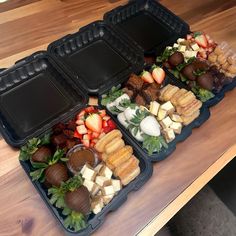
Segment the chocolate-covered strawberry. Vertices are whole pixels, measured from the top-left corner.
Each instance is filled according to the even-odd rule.
[[[48,156],[50,156],[50,149],[44,146],[50,143],[50,136],[51,135],[47,134],[41,138],[34,138],[29,140],[26,145],[25,145],[21,148],[19,158],[21,161],[25,161],[30,160],[33,158],[33,161],[38,162],[45,162]]]
[[[178,65],[183,63],[184,61],[184,57],[182,53],[177,51],[175,52],[170,56],[168,60],[169,64],[175,67]]]
[[[59,187],[61,183],[66,181],[69,178],[67,168],[63,163],[56,163],[52,165],[49,165],[45,170],[45,181],[52,186],[54,186]]]
[[[83,184],[83,180],[80,174],[75,176],[67,180],[66,182],[62,183],[60,187],[53,187],[48,190],[48,194],[51,195],[50,199],[50,203],[61,209],[62,209],[62,214],[66,216],[64,222],[65,227],[73,230],[78,231],[86,227],[86,219],[90,212],[91,207],[90,200],[90,194],[87,188]]]
[[[66,192],[65,197],[65,202],[68,207],[74,211],[82,213],[84,215],[88,215],[90,212],[90,194],[88,190],[84,185],[81,186],[73,191],[70,191]]]
[[[52,156],[52,152],[50,148],[45,146],[42,146],[32,155],[31,160],[34,162],[38,162],[47,163],[48,158]]]
[[[188,64],[190,65],[187,65],[183,68],[181,72],[188,80],[192,80],[192,81],[196,80],[196,76],[194,72],[195,72],[195,68],[193,64]]]
[[[205,73],[201,75],[197,78],[197,83],[201,88],[211,91],[213,89],[213,85],[214,79],[212,75],[210,75],[212,74],[208,72],[206,73]]]
[[[64,183],[69,178],[66,165],[61,162],[68,160],[64,158],[64,151],[59,149],[54,153],[54,155],[49,158],[48,158],[46,163],[42,163],[32,162],[32,165],[35,170],[30,173],[30,177],[31,176],[33,181],[38,180],[45,182],[47,186],[55,186],[59,187],[63,181]]]

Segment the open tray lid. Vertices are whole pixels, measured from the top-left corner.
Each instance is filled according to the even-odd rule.
[[[88,97],[83,89],[76,87],[75,86],[73,81],[66,72],[62,70],[52,58],[46,52],[40,51],[42,52],[37,52],[28,57],[23,59],[8,69],[6,69],[0,73],[0,132],[7,143],[15,147],[20,147],[29,139],[40,135],[51,128],[55,124],[60,121],[67,120],[86,104],[88,101]]]
[[[156,1],[152,0],[139,0],[137,1],[132,1],[124,6],[120,6],[108,12],[104,16],[104,21],[108,24],[112,26],[120,34],[132,40],[143,50],[145,54],[149,54],[156,53],[160,52],[164,47],[173,43],[180,37],[185,36],[189,31],[189,25],[169,10]]]
[[[79,32],[66,36],[50,44],[48,50],[55,58],[60,63],[70,71],[71,71],[75,82],[78,86],[83,86],[86,91],[91,95],[99,95],[109,90],[113,86],[123,82],[131,72],[135,72],[140,71],[144,63],[142,50],[128,41],[122,39],[112,28],[102,21],[96,21],[80,29]]]

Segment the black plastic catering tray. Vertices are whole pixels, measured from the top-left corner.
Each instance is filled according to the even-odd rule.
[[[73,118],[82,108],[86,107],[88,100],[88,96],[86,92],[76,84],[73,81],[66,70],[62,70],[61,68],[47,52],[38,52],[18,62],[12,67],[3,71],[0,75],[0,108],[1,120],[0,127],[2,134],[8,143],[13,146],[18,147],[22,146],[28,140],[33,137],[40,137],[50,132],[52,126],[59,122],[65,122]],[[63,224],[63,216],[61,210],[56,208],[50,204],[46,188],[38,181],[32,182],[45,202],[64,230],[67,235],[88,235],[97,229],[104,221],[106,216],[109,212],[117,209],[127,198],[129,192],[138,190],[152,176],[152,164],[146,159],[132,140],[123,131],[123,137],[126,143],[132,146],[134,151],[134,155],[140,160],[139,164],[141,171],[138,177],[121,190],[108,205],[106,205],[100,213],[96,215],[91,214],[88,220],[88,225],[85,229],[78,232],[74,232],[66,228]],[[30,173],[32,166],[30,161],[19,161],[31,180]]]
[[[111,25],[118,33],[126,38],[135,42],[142,49],[145,54],[152,54],[162,50],[168,45],[175,42],[178,38],[184,36],[189,32],[189,28],[188,24],[162,5],[156,1],[152,0],[138,0],[136,1],[132,1],[124,6],[120,6],[108,12],[104,16],[104,21]]]
[[[73,82],[69,77],[46,52],[37,52],[32,55],[18,62],[13,66],[8,69],[3,70],[0,74],[0,132],[8,144],[15,147],[20,147],[29,139],[33,137],[38,136],[43,133],[59,121],[66,119],[69,113],[77,112],[88,101],[88,97],[79,86],[75,87]]]
[[[157,152],[152,154],[153,155],[148,155],[148,152],[142,148],[142,143],[136,140],[126,128],[121,125],[116,116],[112,114],[109,110],[107,110],[108,114],[115,120],[117,125],[119,125],[120,129],[123,129],[131,139],[133,139],[136,144],[143,153],[147,159],[148,159],[153,162],[161,161],[168,157],[176,148],[176,145],[180,142],[184,141],[186,139],[192,134],[192,130],[199,127],[203,124],[208,120],[210,116],[210,112],[208,107],[204,104],[203,105],[200,110],[200,115],[191,123],[183,128],[181,134],[177,135],[176,136],[174,140],[168,144],[168,148],[166,149],[162,149],[158,154]],[[187,89],[187,86],[180,81],[175,79],[171,75],[167,73],[164,82],[164,86],[168,84],[171,84],[176,86],[180,88],[184,88]],[[99,103],[101,103],[102,96],[100,96],[99,99]],[[146,66],[145,69],[147,69]]]
[[[142,52],[132,45],[133,44],[125,41],[108,25],[102,21],[96,21],[80,29],[79,32],[66,36],[50,44],[48,50],[55,58],[59,62],[72,73],[75,83],[84,87],[85,90],[91,95],[96,95],[101,94],[108,89],[107,88],[120,83],[132,72],[139,71],[141,66],[143,65],[143,57]]]
[[[96,215],[92,213],[89,217],[87,223],[88,224],[86,228],[82,230],[76,232],[69,229],[65,227],[63,221],[65,217],[62,213],[62,211],[51,204],[49,198],[46,188],[38,181],[32,181],[30,175],[30,171],[33,171],[31,166],[30,161],[20,161],[23,168],[31,180],[31,181],[50,210],[60,225],[63,229],[66,235],[74,236],[72,235],[82,236],[89,235],[99,228],[103,224],[108,213],[117,209],[126,201],[130,192],[136,191],[140,188],[149,180],[152,175],[153,170],[151,162],[148,161],[140,151],[130,137],[126,135],[126,133],[121,130],[124,140],[127,145],[131,145],[133,147],[134,155],[139,159],[140,172],[139,176],[138,176],[126,186],[121,189],[118,194],[114,197],[110,203],[103,208],[101,212]]]

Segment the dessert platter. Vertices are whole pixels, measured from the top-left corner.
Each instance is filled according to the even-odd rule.
[[[203,32],[191,32],[188,24],[157,2],[149,0],[131,1],[132,2],[112,10],[104,15],[104,20],[93,22],[74,33],[57,40],[49,45],[47,51],[39,51],[17,62],[11,67],[0,71],[0,132],[8,144],[20,149],[20,163],[40,195],[67,235],[89,235],[99,228],[109,212],[117,209],[126,201],[130,192],[139,190],[151,177],[154,163],[165,159],[178,147],[178,143],[183,141],[210,118],[209,107],[219,102],[227,91],[236,87],[236,62],[235,53],[226,42],[217,43],[208,35]],[[97,106],[88,106],[89,95],[97,96]],[[145,61],[146,55],[153,60]]]

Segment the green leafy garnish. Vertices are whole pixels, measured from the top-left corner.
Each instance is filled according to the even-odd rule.
[[[197,97],[203,102],[205,102],[209,100],[215,96],[211,91],[201,88],[197,86],[196,86],[192,88],[192,90]]]
[[[187,82],[188,80],[181,72],[179,75],[181,81],[183,82]]]
[[[40,180],[38,181],[42,180],[44,171],[46,168],[44,167],[45,168],[41,168],[34,171],[30,172],[30,176],[32,177],[32,181]]]
[[[110,106],[109,111],[113,114],[119,114],[121,111],[115,106],[111,107]]]
[[[48,165],[52,165],[56,163],[63,158],[63,157],[65,153],[65,151],[61,149],[58,149],[50,159],[49,157],[48,164]]]
[[[61,209],[62,208],[66,207],[64,199],[65,191],[65,189],[60,187],[59,188],[57,187],[52,187],[48,189],[48,195],[51,195],[50,200],[50,202],[51,204],[56,206],[56,207]]]
[[[40,139],[41,138],[34,138],[29,140],[26,145],[23,146],[20,151],[19,159],[22,161],[24,161],[29,160],[32,155],[37,151],[39,146],[45,145],[50,143],[50,136],[51,135],[47,134],[45,136]]]
[[[193,37],[196,38],[198,36],[202,35],[202,32],[194,32]]]
[[[120,107],[126,108],[131,107],[133,110],[137,105],[131,102],[130,99],[122,99],[119,104]]]
[[[174,52],[178,50],[178,48],[174,48],[174,47],[170,49],[166,48],[162,54],[162,55],[157,57],[156,60],[157,63],[161,63],[166,61]]]
[[[144,110],[138,109],[137,109],[134,116],[133,117],[130,121],[130,124],[131,122],[133,126],[138,126],[138,128],[142,120],[150,114],[150,112],[145,109]]]
[[[162,136],[154,137],[156,136],[151,136],[144,134],[143,137],[144,138],[143,143],[143,148],[144,148],[148,151],[148,155],[152,155],[155,152],[160,152],[162,148],[168,148],[168,146],[163,137]]]
[[[86,220],[83,214],[73,211],[71,211],[67,216],[65,220],[64,219],[64,224],[66,228],[70,228],[75,230],[73,231],[78,231],[85,228],[87,225]]]
[[[108,105],[107,104],[112,102],[117,98],[124,94],[124,93],[121,88],[121,85],[119,85],[115,87],[112,87],[110,91],[106,94],[102,95],[101,105],[102,104],[104,106]]]
[[[198,70],[193,71],[193,74],[196,76],[200,76],[206,73],[206,70],[200,69],[196,69]]]

